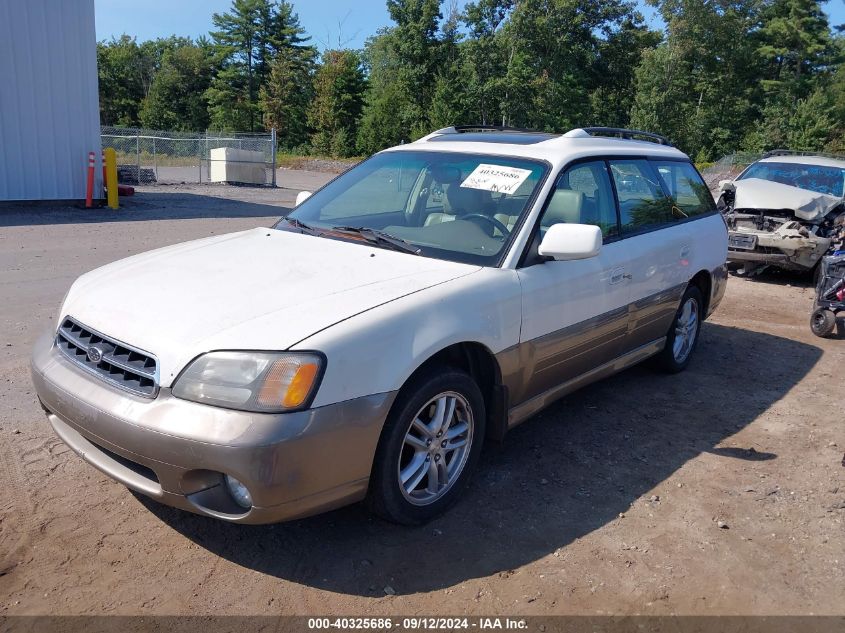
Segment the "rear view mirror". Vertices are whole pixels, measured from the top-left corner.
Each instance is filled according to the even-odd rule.
[[[558,223],[549,227],[539,247],[538,251],[541,256],[551,257],[555,260],[562,261],[584,259],[594,257],[600,252],[602,244],[602,234],[599,227],[593,225]]]
[[[722,191],[730,190],[734,190],[735,188],[734,182],[728,179],[719,181],[719,190]]]
[[[295,206],[298,206],[312,195],[312,193],[308,191],[300,191],[297,195],[295,202]]]

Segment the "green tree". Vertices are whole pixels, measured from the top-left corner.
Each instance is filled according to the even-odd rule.
[[[269,0],[234,0],[229,12],[213,14],[212,21],[217,30],[210,32],[217,50],[217,56],[221,67],[207,93],[211,122],[215,128],[254,131],[260,116],[258,97],[260,82],[259,72],[263,71],[264,56],[263,47],[264,31],[269,21]]]
[[[803,151],[818,151],[837,139],[837,121],[835,117],[836,109],[829,92],[823,88],[819,88],[806,98],[799,99],[795,102],[785,99],[769,101],[762,110],[762,115],[748,133],[744,142],[744,148],[750,151],[759,152],[782,148]]]
[[[514,5],[513,0],[480,0],[466,5],[463,20],[470,35],[462,48],[463,69],[468,80],[464,88],[473,106],[471,110],[475,123],[488,124],[505,123],[507,118],[502,106],[510,57],[513,51],[512,40],[502,35],[502,29]]]
[[[593,66],[591,83],[590,100],[591,121],[598,125],[625,127],[630,124],[630,114],[636,98],[636,74],[631,71],[639,66],[645,52],[656,47],[662,39],[661,34],[648,28],[643,24],[639,15],[634,13],[624,18],[618,28],[610,32],[598,45],[597,58]]]
[[[358,146],[365,152],[375,151],[387,145],[409,140],[427,134],[431,127],[430,113],[441,56],[441,43],[438,37],[440,14],[440,0],[387,0],[387,9],[396,26],[380,31],[366,42],[364,60],[368,72],[370,89],[367,95]],[[395,123],[390,122],[391,117],[396,119]]]
[[[280,147],[294,149],[302,146],[309,141],[309,129],[307,123],[307,111],[313,95],[312,79],[313,63],[312,58],[299,55],[295,49],[287,49],[279,52],[271,66],[270,76],[260,92],[260,106],[263,112],[263,122],[266,129],[276,128]]]
[[[354,155],[356,143],[357,130],[364,103],[365,79],[360,58],[353,50],[330,50],[323,53],[321,66],[317,69],[314,81],[314,98],[308,112],[308,122],[313,129],[312,144],[317,153],[343,157]]]
[[[207,92],[212,125],[217,128],[256,131],[263,122],[261,103],[261,89],[267,85],[275,59],[283,52],[290,57],[313,58],[314,50],[305,44],[307,39],[291,4],[283,0],[233,0],[231,10],[221,14],[215,13],[211,18],[217,30],[210,32],[215,45],[220,69]]]
[[[845,65],[840,61],[836,71],[828,84],[830,94],[834,124],[826,149],[831,152],[845,153]],[[837,47],[839,59],[843,59],[842,51],[845,46],[845,37],[840,35],[837,39]]]
[[[601,49],[608,35],[620,27],[626,19],[638,20],[631,3],[620,0],[521,0],[515,7],[505,30],[510,32],[514,49],[511,59],[527,65],[527,69],[513,69],[525,74],[528,69],[533,79],[528,87],[527,101],[510,117],[520,125],[549,130],[565,130],[591,120],[590,92],[596,87],[595,73]]]
[[[761,26],[755,37],[763,93],[758,101],[759,116],[749,127],[742,146],[746,149],[760,151],[778,148],[784,148],[816,151],[837,143],[842,125],[842,110],[837,108],[836,81],[837,61],[841,67],[842,54],[841,41],[832,35],[827,18],[818,0],[768,0],[761,14]]]
[[[759,47],[758,52],[764,63],[763,85],[768,92],[785,93],[794,101],[807,96],[813,90],[815,77],[827,70],[834,57],[834,44],[828,20],[819,0],[771,0],[766,6],[762,14],[762,24],[758,34]]]
[[[140,115],[142,104],[149,92],[166,54],[176,48],[191,43],[189,39],[174,36],[138,43],[134,37],[124,34],[120,38],[99,42],[97,46],[97,52],[101,123],[106,125],[136,126],[141,124]]]
[[[202,39],[195,44],[189,40],[165,52],[160,66],[142,103],[140,114],[141,124],[145,127],[162,130],[199,131],[207,129],[209,122],[208,105],[204,94],[210,85],[213,71],[213,53],[207,40]]]
[[[449,12],[441,27],[439,51],[440,62],[436,72],[434,88],[428,114],[431,130],[458,124],[472,123],[476,120],[471,113],[471,105],[468,87],[471,80],[471,74],[463,62],[463,52],[466,47],[460,29],[462,15],[457,9],[456,0],[452,0]]]
[[[631,124],[636,127],[665,134],[691,155],[712,160],[738,148],[745,130],[756,118],[755,104],[759,98],[758,78],[760,70],[754,36],[759,23],[761,0],[714,0],[704,3],[699,0],[654,0],[667,26],[666,40],[656,49],[645,52],[636,74],[637,88],[631,115]]]

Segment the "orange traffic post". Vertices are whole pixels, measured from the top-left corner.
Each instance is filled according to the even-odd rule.
[[[87,182],[86,193],[86,208],[91,208],[93,204],[94,177],[95,169],[95,156],[94,152],[89,152],[88,157]]]
[[[118,198],[118,184],[116,158],[116,153],[114,148],[106,148],[104,151],[105,163],[106,179],[107,199],[108,207],[112,209],[118,209],[119,205]]]

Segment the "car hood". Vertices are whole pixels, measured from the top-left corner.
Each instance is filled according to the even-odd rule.
[[[829,212],[842,203],[841,198],[771,181],[755,178],[734,181],[735,191],[734,209],[776,210],[785,209],[792,210],[797,218],[812,223],[820,222]]]
[[[60,317],[70,316],[89,327],[129,345],[158,356],[162,386],[168,386],[187,362],[205,351],[224,349],[284,350],[315,333],[359,313],[398,298],[479,270],[476,266],[443,261],[348,242],[271,229],[257,229],[175,245],[121,260],[83,275],[73,285],[61,309]]]

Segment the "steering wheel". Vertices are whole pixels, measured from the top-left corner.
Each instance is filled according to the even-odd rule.
[[[481,213],[471,213],[463,215],[457,217],[461,220],[472,219],[481,219],[487,222],[500,231],[505,239],[509,236],[511,232],[502,222],[494,218]]]

